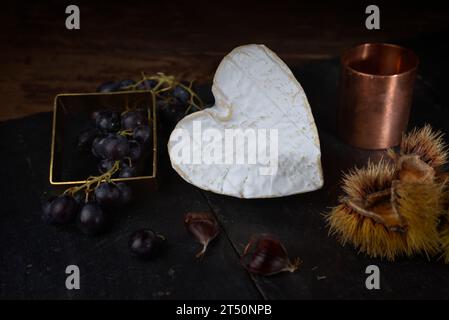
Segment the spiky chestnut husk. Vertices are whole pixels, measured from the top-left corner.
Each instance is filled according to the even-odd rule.
[[[444,225],[442,227],[440,234],[440,246],[442,254],[441,255],[442,260],[443,258],[444,263],[449,264],[449,221],[445,221]],[[448,211],[447,217],[449,217],[449,213]]]
[[[415,164],[411,170],[401,170],[405,179],[410,178],[415,179],[418,177],[422,180],[433,179],[437,183],[441,185],[445,190],[442,197],[442,205],[443,209],[442,214],[447,213],[442,219],[440,235],[440,248],[442,253],[442,257],[445,263],[449,263],[449,210],[449,193],[448,189],[449,181],[449,173],[445,172],[441,172],[440,167],[447,162],[448,154],[448,150],[443,138],[443,134],[439,131],[433,131],[430,125],[427,125],[422,128],[414,130],[408,134],[404,135],[400,148],[399,156],[389,149],[389,155],[395,160],[399,168],[404,163],[406,168],[410,162],[406,157],[417,156],[422,162],[421,164],[414,159]],[[427,169],[423,163],[435,170]]]
[[[443,201],[443,211],[440,225],[443,229],[446,225],[449,229],[449,172],[440,172],[442,173],[438,174],[435,180],[438,184],[439,183],[444,186],[444,192],[442,198],[443,198],[442,203]]]
[[[408,256],[415,253],[422,252],[429,256],[438,253],[439,247],[439,241],[438,226],[443,208],[442,203],[443,185],[435,182],[425,184],[417,183],[403,183],[399,182],[395,192],[395,198],[397,205],[398,212],[403,216],[408,226],[407,232]]]
[[[445,183],[446,190],[444,194],[444,210],[445,214],[441,216],[440,221],[440,243],[441,259],[445,262],[443,263],[449,264],[449,198],[448,181],[449,180],[445,179]]]
[[[420,159],[433,168],[438,168],[447,162],[448,154],[448,150],[443,138],[443,133],[440,131],[434,131],[431,126],[427,124],[423,127],[419,129],[415,128],[410,132],[403,135],[401,144],[400,145],[399,155],[392,150],[387,151],[393,159],[398,160],[401,156],[408,155],[417,155]]]
[[[353,170],[344,176],[343,187],[346,197],[341,199],[341,204],[334,208],[327,216],[330,234],[335,234],[343,245],[350,243],[361,252],[373,257],[378,257],[393,260],[399,256],[410,256],[418,252],[422,252],[428,255],[432,255],[438,251],[438,234],[437,230],[438,218],[441,212],[441,185],[434,183],[402,183],[395,179],[397,175],[394,165],[381,160],[378,164],[369,163],[366,168]],[[377,198],[378,205],[370,202]]]

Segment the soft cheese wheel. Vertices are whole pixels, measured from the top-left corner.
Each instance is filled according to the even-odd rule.
[[[178,123],[170,137],[168,148],[173,168],[188,182],[202,189],[222,194],[243,198],[260,198],[279,197],[316,190],[322,187],[323,181],[319,140],[312,113],[304,91],[287,66],[276,54],[263,45],[251,45],[239,46],[223,58],[215,74],[212,89],[215,99],[215,106],[186,116]],[[238,147],[228,148],[225,141],[227,132],[235,132],[235,130],[252,131],[257,138],[256,153],[246,145],[250,143],[247,139],[243,151],[245,161],[225,161],[227,156],[238,159]],[[215,155],[221,151],[223,161],[213,157],[214,161],[203,158],[204,154]],[[262,151],[266,156],[251,162],[247,158]],[[219,133],[223,139],[212,138],[206,132]],[[265,132],[266,144],[260,143],[259,134]],[[181,155],[190,155],[190,159],[181,160]],[[275,145],[276,153],[269,149]],[[276,168],[267,172],[263,168]],[[191,139],[180,137],[181,133]],[[231,150],[232,154],[224,155]]]

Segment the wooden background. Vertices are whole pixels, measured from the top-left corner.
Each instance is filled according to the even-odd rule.
[[[380,4],[381,16],[381,30],[370,31],[365,28],[365,9],[369,2],[341,2],[337,4],[309,1],[260,1],[143,1],[138,2],[90,1],[74,1],[79,5],[81,13],[81,30],[69,30],[65,29],[65,7],[70,3],[63,1],[15,1],[1,7],[0,14],[0,41],[2,48],[0,52],[0,93],[3,99],[0,111],[0,121],[19,117],[51,109],[53,97],[56,93],[92,91],[100,83],[109,79],[136,78],[142,70],[149,73],[162,71],[202,82],[210,82],[221,58],[235,46],[250,43],[263,43],[276,52],[291,66],[298,66],[307,61],[338,56],[344,49],[359,43],[369,41],[396,41],[438,32],[447,28],[449,19],[448,12],[435,7],[407,3],[407,6]]]

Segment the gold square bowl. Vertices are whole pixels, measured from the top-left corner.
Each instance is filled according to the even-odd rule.
[[[148,191],[153,191],[157,189],[157,126],[156,107],[152,93],[152,91],[128,91],[105,93],[78,93],[58,94],[54,100],[51,152],[49,179],[51,185],[65,188],[75,185],[84,184],[89,176],[98,174],[96,167],[98,161],[89,150],[82,152],[77,148],[77,139],[83,128],[87,128],[91,113],[96,110],[108,109],[121,112],[125,110],[126,106],[130,108],[137,107],[146,109],[153,128],[153,145],[148,155],[144,160],[142,175],[129,178],[113,178],[112,181],[117,182],[121,181],[144,187]]]

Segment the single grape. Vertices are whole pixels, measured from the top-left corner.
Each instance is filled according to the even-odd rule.
[[[128,178],[138,176],[137,168],[133,166],[129,166],[122,164],[122,166],[119,172],[119,178]]]
[[[125,79],[127,80],[122,80],[117,83],[118,87],[118,90],[131,90],[133,89],[129,87],[135,85],[135,81],[130,79]]]
[[[99,134],[93,141],[91,150],[93,155],[98,158],[104,158],[105,156],[105,151],[104,147],[105,143],[105,138],[113,135],[111,134]]]
[[[112,207],[116,206],[120,204],[120,191],[114,184],[105,182],[102,182],[99,186],[95,188],[95,193],[94,191],[96,201],[103,207]]]
[[[147,90],[152,89],[157,85],[158,81],[151,79],[147,80],[144,80],[135,87],[139,90]]]
[[[78,192],[73,196],[76,201],[78,205],[79,206],[80,206],[84,205],[86,197],[84,192]]]
[[[133,138],[143,146],[147,146],[151,145],[152,141],[152,131],[150,126],[146,125],[141,125],[136,127],[133,131]]]
[[[96,110],[92,112],[91,111],[90,118],[90,119],[93,123],[94,124],[96,123],[96,119],[102,111]]]
[[[140,143],[135,140],[129,140],[129,156],[132,161],[137,161],[141,158],[142,154],[142,148]]]
[[[96,157],[98,158],[102,158],[103,150],[103,141],[104,137],[102,136],[100,137],[96,137],[93,141],[91,149],[92,154]]]
[[[72,196],[68,195],[61,195],[43,204],[43,218],[46,222],[51,224],[60,225],[68,223],[72,221],[75,217],[77,213],[78,209],[78,204],[76,200]]]
[[[160,252],[165,242],[165,238],[162,236],[157,234],[153,231],[149,229],[142,229],[138,230],[131,234],[129,241],[129,248],[132,254],[142,259],[149,259],[157,256]]]
[[[188,104],[188,103],[190,99],[190,94],[187,90],[180,86],[176,86],[173,90],[173,96],[179,100],[182,104]]]
[[[46,220],[46,216],[47,218],[50,214],[50,210],[52,202],[58,197],[56,196],[51,196],[51,197],[47,199],[42,203],[43,219]]]
[[[116,182],[116,186],[120,191],[120,205],[125,205],[131,202],[133,197],[131,188],[125,183],[123,182],[118,182],[117,184]]]
[[[129,145],[128,140],[126,137],[119,135],[113,135],[105,138],[103,142],[102,141],[103,147],[102,146],[104,158],[111,160],[120,160],[129,155]]]
[[[157,104],[158,113],[160,116],[162,122],[170,126],[174,125],[175,124],[184,117],[186,110],[186,106],[180,103],[171,103],[164,101],[158,101]]]
[[[119,89],[118,83],[117,83],[113,81],[108,81],[103,83],[97,88],[97,92],[101,92],[104,93],[116,91]]]
[[[104,230],[107,223],[107,217],[103,210],[97,203],[93,202],[88,203],[84,204],[80,212],[78,221],[78,225],[82,232],[90,235],[94,235],[99,233]]]
[[[99,132],[99,130],[95,128],[90,128],[85,130],[79,135],[78,140],[78,148],[81,149],[86,149],[91,148],[93,140],[98,136]]]
[[[148,122],[148,120],[144,112],[140,110],[134,110],[132,111],[128,111],[123,114],[122,113],[121,122],[121,126],[123,130],[132,130],[138,126],[149,123]]]
[[[115,162],[114,160],[104,159],[103,159],[98,163],[98,167],[97,165],[98,171],[102,174],[108,172],[113,166]]]
[[[112,132],[117,131],[120,127],[120,117],[119,113],[112,111],[106,110],[104,110],[97,113],[95,119],[95,124],[98,129],[105,131]]]

